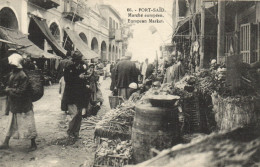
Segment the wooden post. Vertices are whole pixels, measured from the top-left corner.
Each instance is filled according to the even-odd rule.
[[[233,41],[234,39],[233,43],[234,53],[237,55],[239,55],[239,46],[238,48],[239,44],[239,37],[238,39],[239,34],[239,30],[238,17],[237,11],[236,10],[235,19],[235,31]]]
[[[218,0],[218,26],[217,43],[217,63],[220,64],[225,62],[224,46],[225,32],[225,1],[221,0]]]
[[[201,30],[200,35],[201,33],[200,38],[200,69],[203,69],[204,67],[204,42],[205,36],[204,38],[205,34],[205,5],[203,0],[202,0],[201,9],[201,25],[200,30],[201,28],[200,32]]]

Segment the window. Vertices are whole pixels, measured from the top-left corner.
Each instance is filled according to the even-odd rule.
[[[240,27],[240,51],[243,57],[243,62],[249,63],[253,63],[253,62],[257,61],[258,58],[257,53],[257,45],[256,47],[257,41],[257,26],[250,23],[246,23],[248,24],[242,24]]]
[[[115,20],[113,20],[113,29],[115,29]]]
[[[112,29],[112,19],[113,18],[109,17],[109,29]]]

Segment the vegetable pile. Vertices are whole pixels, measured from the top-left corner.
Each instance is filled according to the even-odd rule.
[[[100,121],[96,124],[95,133],[95,137],[107,137],[113,139],[118,139],[116,138],[125,139],[130,139],[131,135],[131,128],[133,123],[134,115],[134,104],[127,101],[119,106],[115,109],[111,110],[105,114],[101,121]]]
[[[132,154],[133,152],[131,142],[130,140],[125,141],[117,140],[110,140],[106,138],[101,138],[102,142],[99,146],[96,152],[95,156],[95,160],[94,165],[116,166],[118,167],[123,166],[130,163],[132,159]]]

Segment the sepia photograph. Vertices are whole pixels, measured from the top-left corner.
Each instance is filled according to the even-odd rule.
[[[260,167],[260,0],[0,0],[0,167]]]

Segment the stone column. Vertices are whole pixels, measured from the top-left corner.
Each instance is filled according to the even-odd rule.
[[[20,16],[21,14],[20,27],[20,31],[25,34],[28,34],[28,30],[29,20],[27,12],[28,14],[28,0],[21,0],[21,11]]]

